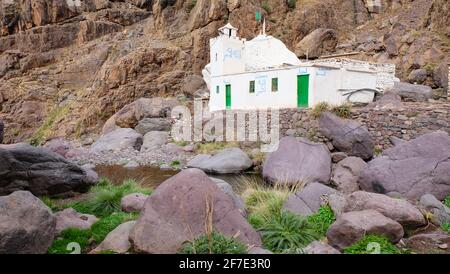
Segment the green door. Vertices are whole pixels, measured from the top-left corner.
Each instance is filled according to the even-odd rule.
[[[298,75],[297,78],[297,106],[300,107],[308,107],[308,102],[309,82],[309,75]]]
[[[231,108],[231,85],[226,85],[226,108],[229,109]]]

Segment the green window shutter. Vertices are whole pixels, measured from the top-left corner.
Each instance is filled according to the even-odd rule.
[[[253,80],[249,82],[249,93],[254,93],[255,91],[255,81]]]
[[[274,92],[278,91],[278,78],[272,78],[272,92]]]

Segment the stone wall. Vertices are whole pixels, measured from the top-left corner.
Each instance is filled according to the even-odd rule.
[[[375,140],[375,144],[381,149],[385,149],[392,146],[388,138],[394,136],[405,140],[409,140],[428,132],[439,130],[445,131],[450,134],[450,103],[404,103],[406,109],[402,110],[375,110],[371,108],[353,108],[351,114],[353,119],[357,120],[366,126],[371,133]],[[288,135],[305,137],[316,142],[326,142],[329,141],[318,132],[318,121],[312,117],[309,110],[303,109],[285,109],[280,111],[280,132],[282,136]]]

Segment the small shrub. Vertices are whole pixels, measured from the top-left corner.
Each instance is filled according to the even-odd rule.
[[[377,156],[381,155],[383,151],[381,150],[383,149],[377,146],[374,148],[374,155]]]
[[[294,0],[288,0],[286,1],[288,8],[293,9],[297,8],[296,7],[296,2],[298,1]]]
[[[360,240],[348,248],[344,249],[344,253],[349,254],[376,254],[379,252],[379,254],[399,254],[402,252],[398,248],[391,243],[387,238],[381,236],[371,235],[366,235]],[[379,250],[375,246],[379,245]]]
[[[92,236],[96,243],[101,243],[107,235],[119,225],[123,223],[128,221],[135,220],[138,216],[137,214],[129,213],[119,212],[103,218],[98,221],[92,225],[91,229],[92,233]]]
[[[264,246],[274,252],[279,253],[285,250],[295,248],[300,248],[304,247],[313,241],[319,238],[319,236],[310,225],[305,218],[301,218],[294,214],[289,212],[282,212],[278,217],[274,217],[268,220],[260,229]]]
[[[307,217],[307,220],[311,226],[319,235],[324,236],[329,228],[335,220],[335,218],[334,214],[332,210],[329,205],[323,205],[325,206],[321,206],[316,214],[311,215]]]
[[[175,160],[171,162],[170,166],[175,168],[179,168],[181,164],[180,161],[176,160]]]
[[[31,145],[37,146],[41,145],[46,141],[49,136],[50,138],[53,132],[52,130],[55,123],[62,119],[69,110],[69,106],[59,107],[61,106],[55,106],[46,117],[42,124],[33,135],[29,140]]]
[[[269,0],[268,2],[267,0],[263,2],[261,6],[261,8],[265,10],[267,13],[271,13],[271,9],[269,4]]]
[[[40,197],[40,200],[48,207],[54,212],[59,211],[60,209],[60,208],[55,201],[55,200],[47,196],[42,196],[44,197]]]
[[[71,246],[67,246],[71,243],[75,243],[79,244],[82,252],[89,244],[89,241],[91,237],[91,230],[84,230],[74,229],[70,228],[63,231],[61,233],[54,241],[51,246],[46,253],[53,254],[70,254],[73,250],[69,248]]]
[[[448,207],[450,207],[450,195],[446,196],[446,198],[444,200],[444,204]]]
[[[246,254],[247,250],[246,246],[234,238],[227,237],[217,232],[212,232],[211,235],[203,235],[191,242],[185,243],[180,253],[185,254]]]
[[[264,219],[268,219],[275,215],[279,215],[281,211],[282,206],[288,195],[288,193],[279,192],[274,190],[264,190],[261,189],[257,190],[248,191],[243,194],[245,202],[247,206],[249,213],[257,214]]]
[[[342,118],[346,118],[346,119],[351,117],[351,105],[348,103],[344,103],[344,104],[337,106],[333,106],[331,110],[333,113]]]
[[[314,106],[311,110],[310,113],[312,116],[312,117],[317,118],[321,115],[322,112],[327,111],[330,109],[330,105],[328,103],[324,102],[320,102]]]
[[[444,230],[446,232],[450,234],[450,223],[443,223],[441,226],[442,230]]]

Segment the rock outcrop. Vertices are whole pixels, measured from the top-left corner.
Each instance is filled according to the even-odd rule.
[[[334,52],[337,44],[337,32],[332,29],[328,29],[320,28],[313,31],[301,40],[295,47],[295,51],[296,55],[300,58],[309,58],[314,59],[319,57],[328,53]]]

